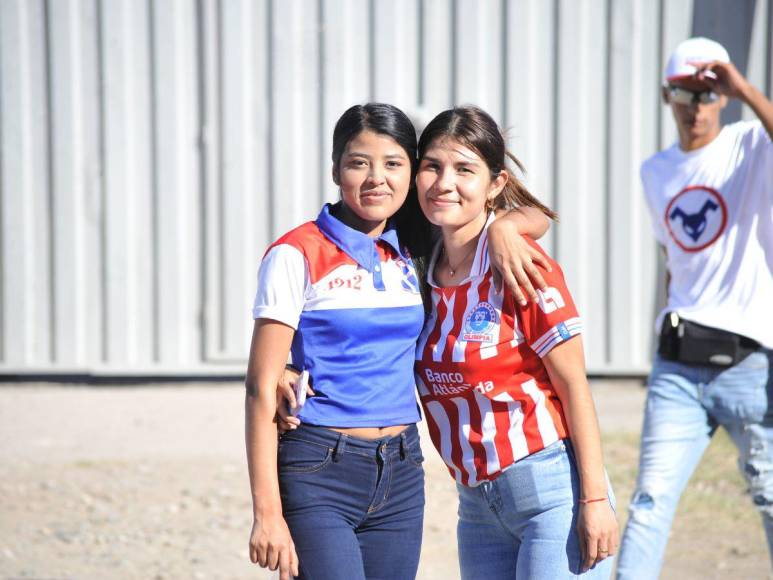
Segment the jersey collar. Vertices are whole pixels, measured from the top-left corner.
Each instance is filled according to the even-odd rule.
[[[388,221],[384,231],[375,239],[346,225],[329,212],[333,204],[325,204],[315,222],[320,231],[338,247],[362,267],[372,273],[380,261],[376,247],[376,241],[382,241],[389,245],[403,260],[408,261],[408,257],[401,251],[396,229],[392,220]]]
[[[487,219],[477,243],[476,249],[472,265],[468,276],[454,287],[462,286],[472,279],[486,274],[490,268],[490,264],[488,256],[488,226],[497,218],[493,212],[488,215]],[[430,262],[427,268],[427,281],[430,286],[434,288],[439,288],[434,277],[434,271],[443,246],[442,236],[436,243],[431,255]]]

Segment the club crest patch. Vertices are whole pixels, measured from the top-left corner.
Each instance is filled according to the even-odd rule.
[[[499,322],[496,309],[490,304],[484,301],[477,304],[465,318],[463,332],[461,339],[470,342],[492,342],[494,339],[494,330]]]
[[[726,205],[720,193],[714,189],[704,186],[691,186],[684,189],[675,196],[667,206],[664,218],[666,227],[671,237],[680,248],[687,252],[697,252],[713,244],[721,235],[724,231],[727,223],[727,210]]]

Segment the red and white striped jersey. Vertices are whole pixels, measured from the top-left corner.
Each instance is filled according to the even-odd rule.
[[[480,238],[469,277],[458,286],[441,288],[436,286],[432,275],[442,242],[435,249],[428,270],[428,280],[432,288],[432,310],[417,345],[416,379],[431,438],[454,478],[464,486],[473,486],[492,479],[516,461],[568,436],[568,430],[560,402],[541,359],[556,345],[582,332],[580,321],[559,265],[548,257],[553,271],[540,270],[549,288],[539,294],[539,301],[520,306],[509,291],[495,292],[487,253],[487,230],[490,220]],[[526,238],[529,243],[544,253],[536,243]]]

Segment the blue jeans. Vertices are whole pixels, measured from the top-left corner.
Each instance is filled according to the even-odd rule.
[[[629,519],[622,542],[618,566],[618,579],[646,579],[658,577],[673,516],[681,494],[718,426],[725,427],[739,451],[738,465],[748,484],[753,502],[760,511],[771,551],[773,556],[773,395],[773,382],[768,383],[769,353],[764,350],[750,355],[738,364],[726,369],[707,366],[691,365],[656,358],[650,378],[641,444],[638,482],[629,509]]]
[[[477,580],[489,578],[498,580],[520,578],[531,580],[557,580],[580,576],[581,562],[579,542],[576,526],[579,481],[574,454],[569,440],[557,442],[517,462],[492,481],[486,481],[476,487],[467,487],[457,484],[459,495],[459,518],[457,532],[461,573],[462,579]],[[612,568],[612,558],[607,558],[579,577],[591,579],[609,578]],[[614,495],[609,487],[610,500],[614,508]]]
[[[300,578],[316,580],[341,579],[372,579],[399,580],[416,578],[422,535],[424,500],[424,476],[418,430],[413,424],[398,436],[369,440],[348,436],[325,428],[302,424],[298,429],[285,433],[280,440],[278,458],[279,479],[283,513],[295,545],[300,564]]]

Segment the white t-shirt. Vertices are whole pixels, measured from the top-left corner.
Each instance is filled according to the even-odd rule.
[[[711,327],[723,329],[749,337],[773,349],[773,144],[760,121],[734,123],[725,127],[711,143],[695,151],[685,152],[676,144],[646,160],[641,169],[641,176],[657,239],[667,250],[667,266],[671,275],[667,308],[658,316],[656,325],[659,329],[665,311],[675,311],[683,318]]]

